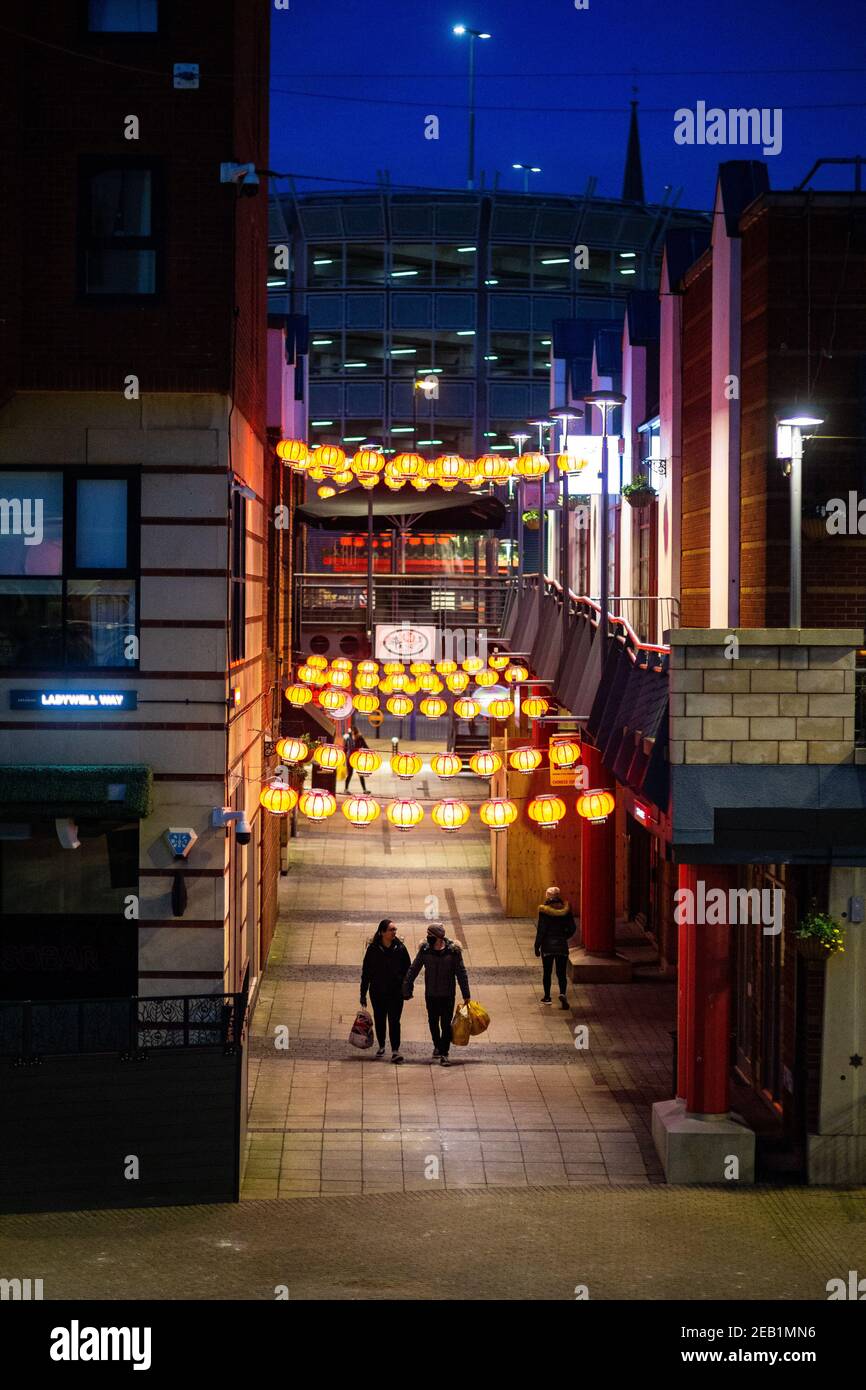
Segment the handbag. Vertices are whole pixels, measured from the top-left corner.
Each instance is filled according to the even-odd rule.
[[[348,1042],[359,1049],[367,1049],[373,1045],[374,1037],[372,1016],[367,1010],[362,1008],[357,1013],[350,1032]]]

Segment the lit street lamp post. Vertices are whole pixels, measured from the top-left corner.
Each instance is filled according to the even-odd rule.
[[[564,656],[566,648],[569,628],[570,560],[569,509],[569,476],[567,472],[562,472],[562,487],[560,525],[560,582],[562,598],[562,651]],[[567,448],[568,436],[568,422],[576,417],[566,409],[552,411],[552,421],[561,423],[560,451],[564,452]],[[551,440],[551,455],[553,466],[556,466],[555,427],[554,422]]]
[[[475,43],[477,39],[486,40],[492,38],[491,34],[461,24],[453,26],[453,33],[458,36],[469,35],[469,112],[467,190],[473,190],[475,183]]]
[[[777,421],[777,458],[788,462],[790,466],[786,470],[790,480],[790,554],[789,577],[789,626],[796,629],[802,627],[802,583],[801,562],[802,540],[802,484],[803,430],[823,423],[823,418],[803,411]]]
[[[516,162],[511,165],[513,169],[523,171],[523,191],[528,194],[529,190],[529,175],[532,173],[537,174],[543,172],[539,166],[531,166],[524,163]]]
[[[606,650],[609,620],[608,528],[609,503],[608,492],[609,459],[608,448],[608,437],[609,413],[624,404],[625,396],[614,391],[600,390],[586,394],[585,403],[598,406],[602,413],[603,427],[601,485],[599,553],[600,571],[600,612],[599,627],[602,656]]]

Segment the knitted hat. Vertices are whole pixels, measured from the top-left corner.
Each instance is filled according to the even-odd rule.
[[[442,939],[444,939],[447,934],[443,925],[436,923],[432,923],[427,925],[427,935]]]
[[[555,886],[551,886],[546,890],[545,897],[545,901],[551,901],[561,897],[559,888]]]

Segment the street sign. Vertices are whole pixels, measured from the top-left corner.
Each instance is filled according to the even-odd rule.
[[[368,715],[368,720],[371,726],[378,729],[383,723],[383,716],[381,711],[375,711]]]

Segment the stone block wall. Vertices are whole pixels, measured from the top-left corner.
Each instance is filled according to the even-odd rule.
[[[861,760],[855,754],[855,660],[864,637],[861,629],[691,629],[670,633],[670,761],[675,764],[843,764]]]

